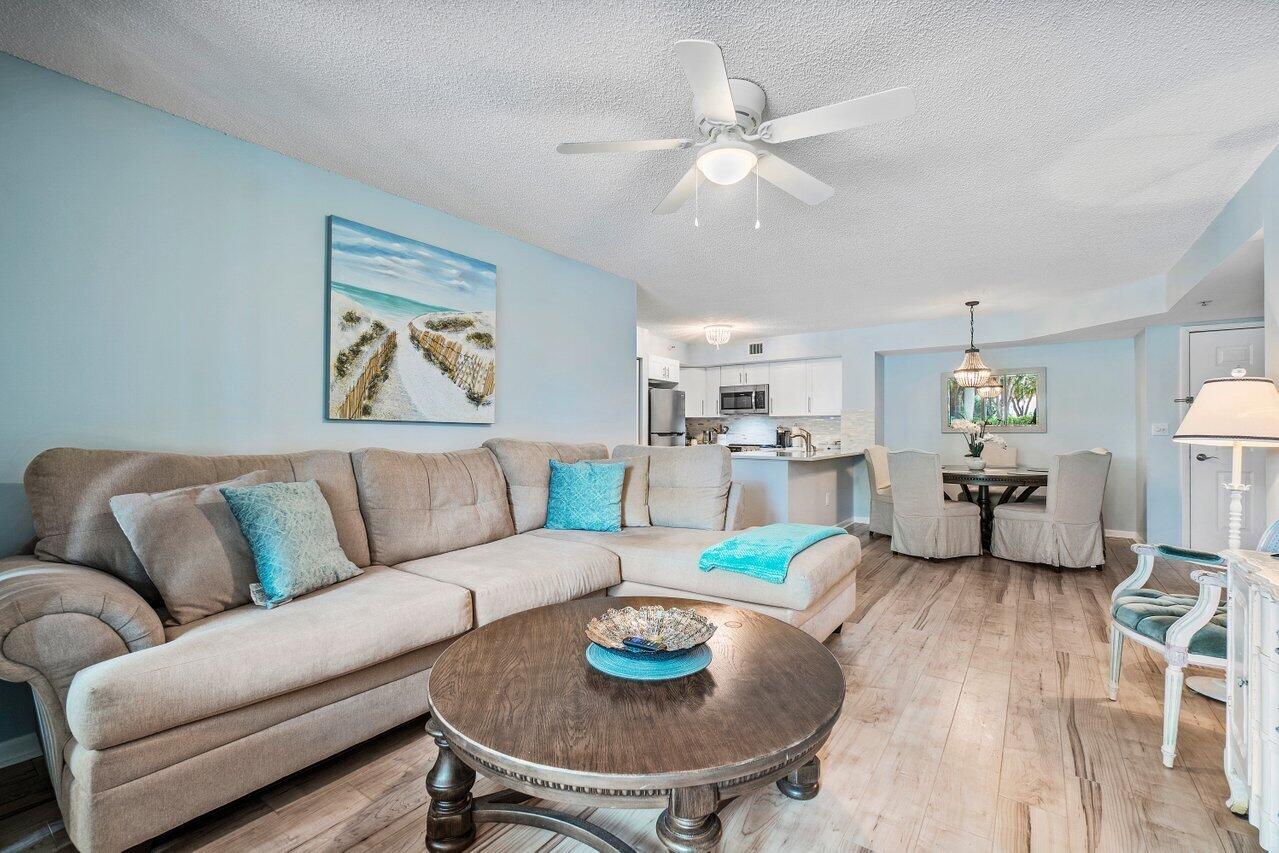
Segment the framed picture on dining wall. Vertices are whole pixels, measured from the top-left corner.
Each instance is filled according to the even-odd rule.
[[[956,433],[949,424],[958,419],[984,422],[989,433],[1043,433],[1047,432],[1046,391],[1046,367],[1001,369],[992,371],[1002,388],[1000,395],[987,398],[979,397],[975,389],[959,387],[950,372],[941,374],[941,429],[943,433]]]

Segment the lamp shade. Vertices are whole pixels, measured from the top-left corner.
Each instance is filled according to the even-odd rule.
[[[1245,376],[1243,370],[1237,369],[1231,377],[1205,381],[1173,438],[1175,442],[1217,446],[1279,446],[1279,390],[1270,378]]]

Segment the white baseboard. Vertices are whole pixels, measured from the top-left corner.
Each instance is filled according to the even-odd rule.
[[[1140,541],[1140,536],[1136,531],[1124,530],[1119,530],[1105,529],[1105,536],[1115,538],[1125,538]]]
[[[4,741],[0,741],[0,768],[5,767],[39,757],[43,754],[38,736],[34,732]]]

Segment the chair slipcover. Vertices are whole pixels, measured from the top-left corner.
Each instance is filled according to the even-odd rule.
[[[993,443],[984,445],[981,457],[988,468],[1009,468],[1016,467],[1018,453],[1016,447],[1003,446]]]
[[[892,547],[895,552],[930,558],[945,558],[981,554],[980,509],[973,503],[944,501],[940,458],[937,454],[909,450],[888,453],[893,496]]]
[[[1104,531],[1101,519],[1101,509],[1112,454],[1082,451],[1054,457],[1050,467],[1047,503],[1042,505],[1008,503],[995,508],[991,551],[994,555],[1003,559],[1068,567],[1099,567],[1104,561]]]
[[[893,503],[888,458],[888,448],[880,445],[872,445],[865,449],[871,501],[869,519],[869,528],[871,533],[892,535]]]

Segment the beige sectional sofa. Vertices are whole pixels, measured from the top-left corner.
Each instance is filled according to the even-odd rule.
[[[497,439],[468,452],[420,454],[380,449],[218,457],[58,448],[38,455],[24,478],[38,535],[35,554],[0,559],[0,678],[32,685],[45,752],[69,835],[82,851],[115,851],[131,846],[426,712],[430,666],[451,640],[473,628],[525,609],[591,595],[671,595],[721,601],[769,613],[823,639],[852,614],[860,550],[855,536],[827,538],[795,558],[781,586],[729,572],[697,570],[700,551],[731,534],[737,510],[728,454],[721,448],[615,448],[614,455],[647,465],[650,526],[628,527],[618,533],[545,530],[549,459],[607,458],[606,447]],[[259,469],[282,481],[316,479],[331,508],[342,549],[364,573],[271,610],[245,605],[181,625],[169,624],[158,595],[107,506],[110,496],[223,481]]]

